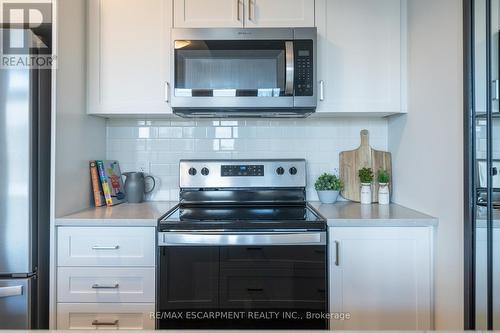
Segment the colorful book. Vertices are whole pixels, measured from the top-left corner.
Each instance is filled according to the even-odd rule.
[[[114,161],[98,160],[96,162],[99,175],[101,182],[106,203],[107,206],[113,206],[121,203],[125,201],[125,196],[124,189],[121,172],[118,161]]]
[[[98,173],[96,161],[90,161],[89,163],[91,179],[91,182],[93,193],[94,202],[96,207],[100,207],[106,204],[103,191],[101,182]]]

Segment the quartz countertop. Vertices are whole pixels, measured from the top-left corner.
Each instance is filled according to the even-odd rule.
[[[179,203],[171,201],[163,202],[147,202],[136,204],[125,203],[111,207],[94,207],[83,210],[79,212],[55,219],[55,224],[59,226],[153,226],[157,226],[158,217],[159,218]]]
[[[318,202],[310,202],[311,206],[315,208],[328,222],[328,226],[343,226],[347,227],[368,226],[392,226],[396,227],[413,226],[436,226],[439,221],[435,218],[396,204],[392,204],[384,206],[376,204],[370,205],[363,205],[351,202],[340,202],[333,204],[322,204]],[[178,203],[173,201],[165,201],[163,202],[146,202],[138,204],[132,204],[126,203],[111,207],[90,208],[56,219],[56,226],[156,226],[158,219]]]
[[[408,227],[423,226],[438,226],[438,219],[397,204],[383,205],[374,204],[370,205],[364,205],[352,202],[338,202],[334,204],[323,204],[319,202],[310,202],[311,206],[315,208],[323,217],[327,219],[329,226],[355,227],[366,226]]]

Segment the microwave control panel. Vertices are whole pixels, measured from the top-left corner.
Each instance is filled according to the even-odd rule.
[[[295,62],[295,72],[294,77],[295,87],[295,96],[312,96],[314,87],[314,67],[313,42],[310,40],[295,40],[294,43],[295,48],[294,52]]]

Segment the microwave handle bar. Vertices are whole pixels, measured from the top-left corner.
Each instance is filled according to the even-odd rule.
[[[289,96],[293,95],[294,87],[294,45],[293,41],[286,41],[285,43],[286,57],[286,62],[285,85],[285,96]]]

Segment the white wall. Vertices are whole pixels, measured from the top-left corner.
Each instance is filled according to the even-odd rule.
[[[56,71],[56,85],[57,97],[56,101],[55,154],[55,195],[54,199],[55,209],[55,217],[57,217],[89,207],[91,203],[91,196],[88,166],[88,160],[103,158],[105,154],[105,120],[97,118],[86,116],[85,57],[86,52],[85,41],[85,21],[86,15],[85,0],[58,0],[57,16],[58,20],[57,53],[58,67]]]
[[[110,119],[107,126],[107,158],[119,160],[123,171],[136,171],[142,169],[156,177],[158,186],[149,200],[177,200],[179,191],[178,184],[178,168],[180,159],[198,158],[231,158],[235,159],[290,158],[305,158],[308,162],[307,196],[309,200],[317,200],[317,195],[313,187],[315,179],[323,172],[333,172],[339,165],[339,155],[341,151],[359,148],[361,129],[370,130],[370,143],[375,149],[387,150],[387,119],[351,118],[312,118],[296,120],[265,119],[259,120],[187,120],[180,118],[174,118],[170,120],[144,120]]]
[[[437,232],[436,254],[435,325],[436,329],[463,329],[463,185],[462,72],[462,2],[457,0],[408,0],[408,7],[408,67],[408,114],[389,120],[389,149],[393,153],[394,181],[395,185],[394,200],[398,203],[438,217],[440,222]]]

